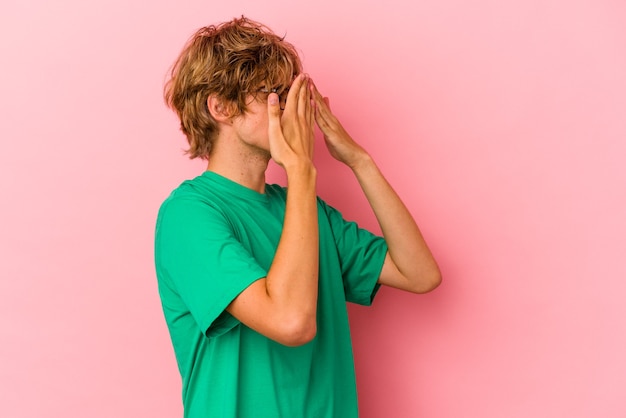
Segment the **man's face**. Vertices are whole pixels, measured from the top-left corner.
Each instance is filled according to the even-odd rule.
[[[269,89],[263,86],[258,88],[254,95],[249,95],[246,100],[246,111],[233,119],[233,124],[237,131],[238,136],[241,141],[250,146],[264,152],[269,156],[268,114],[267,99],[270,93],[275,92],[279,94],[281,111],[284,109],[289,88],[273,88]]]
[[[254,96],[250,95],[246,100],[247,108],[245,112],[233,118],[233,125],[240,141],[249,146],[269,155],[268,115],[267,103]]]

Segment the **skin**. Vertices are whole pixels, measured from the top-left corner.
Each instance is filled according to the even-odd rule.
[[[207,103],[209,110],[220,126],[220,133],[214,145],[207,169],[263,194],[267,164],[271,158],[285,170],[288,184],[287,202],[283,229],[274,259],[266,277],[254,282],[232,301],[226,310],[252,329],[284,345],[295,346],[309,342],[316,335],[316,321],[319,248],[317,223],[316,170],[313,164],[314,124],[318,126],[324,135],[325,142],[332,156],[349,167],[355,175],[376,216],[389,248],[379,280],[381,284],[416,293],[428,292],[438,286],[441,280],[439,269],[416,224],[406,207],[384,177],[369,154],[351,138],[331,111],[328,99],[323,97],[306,74],[300,74],[294,81],[289,91],[285,111],[280,110],[277,93],[269,94],[267,103],[260,103],[251,97],[247,112],[232,118],[227,107],[217,97],[209,97]]]

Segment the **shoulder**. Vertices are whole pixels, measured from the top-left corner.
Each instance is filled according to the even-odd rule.
[[[225,218],[224,208],[226,207],[225,198],[209,188],[192,180],[187,180],[174,189],[161,204],[158,211],[157,220],[157,227],[166,224],[174,226],[182,224],[192,224],[208,218]]]

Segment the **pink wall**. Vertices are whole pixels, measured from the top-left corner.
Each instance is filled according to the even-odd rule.
[[[158,300],[152,260],[153,228],[158,205],[177,183],[202,171],[203,165],[180,156],[184,143],[173,114],[162,105],[161,90],[166,70],[194,28],[242,14],[265,22],[300,47],[307,71],[315,78],[349,131],[369,149],[422,225],[444,272],[444,284],[432,294],[415,297],[385,288],[373,308],[351,307],[362,417],[486,418],[519,417],[617,418],[626,416],[626,305],[622,300],[626,290],[626,163],[626,5],[619,0],[453,0],[410,2],[343,2],[323,0],[298,6],[277,0],[216,2],[32,0],[3,3],[0,25],[1,87],[0,109],[2,221],[0,240],[0,330],[0,417],[180,417],[180,382]],[[374,229],[376,224],[348,172],[330,159],[324,149],[318,148],[319,193],[348,216]]]

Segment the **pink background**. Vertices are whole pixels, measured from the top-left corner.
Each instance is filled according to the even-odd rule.
[[[166,71],[191,33],[200,26],[243,14],[265,22],[300,48],[305,65],[349,131],[368,148],[419,221],[441,265],[445,282],[433,293],[419,297],[384,288],[373,308],[351,307],[362,417],[488,418],[543,417],[626,417],[626,219],[626,4],[620,0],[463,0],[358,2],[323,0],[298,4],[288,1],[77,1],[11,0],[3,2],[0,20],[1,94],[1,174],[0,295],[0,417],[181,417],[180,382],[157,293],[152,254],[154,221],[159,204],[178,183],[203,171],[204,163],[188,161],[181,152],[185,144],[174,115],[162,104],[161,91]],[[320,195],[351,218],[376,231],[377,225],[348,171],[331,160],[321,143],[317,153]],[[280,172],[273,168],[269,180],[281,180]]]

